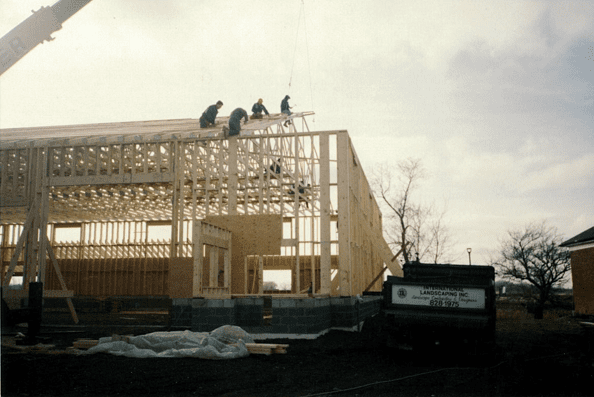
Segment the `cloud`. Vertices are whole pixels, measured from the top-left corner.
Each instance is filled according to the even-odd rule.
[[[594,154],[588,154],[567,162],[548,164],[543,164],[542,169],[535,171],[526,172],[526,179],[522,186],[521,192],[528,192],[553,188],[558,189],[577,189],[584,188],[591,185],[594,180]]]

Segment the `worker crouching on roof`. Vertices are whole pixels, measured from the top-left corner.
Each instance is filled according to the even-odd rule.
[[[229,128],[224,127],[223,130],[226,136],[230,136],[239,135],[241,130],[241,119],[244,118],[245,120],[244,124],[248,122],[248,115],[245,110],[241,108],[236,108],[231,114],[229,120]]]
[[[281,104],[281,113],[287,114],[289,116],[292,114],[290,110],[293,107],[290,107],[288,101],[290,98],[289,94],[288,96],[287,94],[282,101]],[[287,127],[291,122],[292,121],[289,120],[285,121],[284,126]]]
[[[269,117],[269,113],[266,108],[263,104],[263,99],[260,98],[253,106],[252,109],[253,114],[251,115],[251,119],[262,119],[263,117],[262,111],[263,112]]]
[[[223,102],[219,100],[216,104],[209,106],[203,113],[200,118],[200,128],[206,128],[217,123],[215,121],[219,109],[223,106]]]

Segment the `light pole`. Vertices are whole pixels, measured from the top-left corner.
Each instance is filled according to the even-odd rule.
[[[467,250],[469,258],[469,265],[471,265],[471,256],[472,248],[467,248]]]

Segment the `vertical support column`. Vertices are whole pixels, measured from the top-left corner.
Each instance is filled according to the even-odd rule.
[[[315,224],[313,216],[309,217],[310,223],[310,260],[311,278],[311,282],[310,286],[311,290],[311,293],[315,293],[317,289],[316,278],[316,266],[315,247],[314,240],[316,235],[315,232]]]
[[[222,139],[217,142],[219,142],[218,161],[218,165],[217,169],[218,173],[217,177],[218,181],[218,215],[224,215],[223,208],[224,210],[223,199],[223,182],[225,177],[224,168],[224,142],[226,142]]]
[[[40,159],[38,176],[39,178],[38,193],[39,197],[40,221],[39,223],[40,237],[38,257],[39,265],[39,281],[45,285],[46,257],[47,233],[48,207],[49,207],[49,197],[48,174],[47,165],[48,167],[48,154],[49,150],[47,147],[43,149],[43,155],[41,148],[39,155]]]
[[[211,196],[211,192],[212,188],[211,181],[211,175],[212,169],[210,163],[214,160],[214,156],[212,152],[213,145],[211,141],[207,141],[206,145],[205,154],[205,167],[204,171],[205,179],[205,192],[204,190],[205,198],[205,216],[210,216]]]
[[[260,255],[258,257],[259,262],[258,263],[259,267],[258,272],[258,294],[263,294],[263,257],[264,256]]]
[[[196,219],[197,213],[197,207],[198,203],[197,202],[198,178],[197,166],[198,160],[197,153],[199,150],[198,145],[196,140],[193,144],[192,159],[192,174],[191,172],[192,180],[192,220]]]
[[[349,203],[350,197],[349,174],[349,138],[347,132],[338,132],[337,139],[338,199],[338,220],[339,224],[338,228],[339,250],[339,282],[340,290],[339,292],[341,296],[347,296],[351,295],[351,280],[352,276],[351,272],[350,225],[350,207]]]
[[[264,160],[263,140],[264,139],[260,137],[258,141],[258,163],[259,167],[258,174],[258,202],[259,214],[264,214],[264,180],[265,176],[264,171],[265,169],[269,170],[267,164]],[[270,207],[269,202],[267,207]]]
[[[248,292],[248,261],[247,256],[244,256],[244,281],[243,286],[244,292],[242,293],[247,294]]]
[[[39,225],[39,208],[40,198],[37,194],[39,186],[39,154],[37,148],[31,147],[27,149],[28,155],[28,162],[27,167],[28,179],[25,185],[29,211],[33,213],[32,226],[28,233],[25,248],[24,257],[23,282],[24,288],[28,288],[29,284],[36,281],[39,250],[39,241],[38,237]]]
[[[295,133],[294,140],[294,159],[295,163],[294,176],[294,184],[292,188],[293,192],[294,202],[295,240],[296,238],[295,250],[296,248],[295,257],[295,269],[296,277],[295,284],[297,293],[301,293],[301,287],[300,280],[301,282],[300,259],[300,243],[301,239],[300,232],[300,205],[299,198],[300,200],[299,190],[300,184],[299,159],[299,137]]]
[[[182,193],[181,189],[182,189],[180,178],[181,166],[181,142],[177,141],[171,142],[170,150],[171,152],[170,157],[174,172],[173,173],[173,179],[172,183],[173,187],[172,210],[171,246],[170,258],[176,258],[178,255],[178,250],[179,242],[178,237],[179,229],[178,231],[179,223],[179,205],[180,197]]]
[[[238,136],[230,136],[228,142],[229,140],[228,173],[228,211],[229,215],[237,215],[237,197],[238,175],[238,166],[237,161],[238,155],[237,151],[238,151]]]
[[[6,250],[8,243],[8,238],[7,233],[10,225],[0,225],[0,231],[1,229],[0,236],[1,236],[0,243],[0,281],[0,285],[3,285],[5,276],[4,269],[3,265],[6,260]]]
[[[226,235],[229,245],[227,249],[223,250],[224,270],[224,287],[229,289],[229,293],[231,293],[231,248],[232,250],[231,243],[231,237],[229,232],[225,232],[225,237]]]
[[[210,269],[209,286],[212,287],[218,287],[219,269],[219,248],[215,246],[209,246],[210,256],[209,261],[210,265]]]
[[[193,281],[192,285],[193,291],[193,297],[199,296],[201,292],[202,280],[203,258],[203,248],[201,235],[202,235],[201,231],[202,225],[201,221],[193,220],[193,236],[192,240],[193,244]]]
[[[331,249],[330,210],[330,173],[329,150],[329,134],[325,133],[320,133],[319,139],[320,173],[320,244],[321,248],[320,257],[320,294],[330,294],[331,290]]]
[[[186,160],[186,147],[187,143],[181,141],[178,146],[178,165],[176,173],[178,186],[179,186],[178,201],[177,219],[178,237],[176,242],[177,244],[177,251],[176,256],[179,257],[183,256],[183,228],[185,209],[185,196],[184,187]]]

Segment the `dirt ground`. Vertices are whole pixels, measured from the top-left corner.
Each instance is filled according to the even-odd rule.
[[[47,352],[23,351],[3,346],[1,357],[1,396],[131,396],[146,395],[171,396],[401,396],[594,396],[594,362],[587,348],[588,339],[578,321],[566,313],[548,316],[537,322],[524,313],[499,310],[497,324],[497,352],[488,358],[467,357],[455,352],[414,353],[391,350],[378,343],[365,330],[360,333],[332,331],[314,340],[268,340],[264,342],[289,344],[287,354],[255,355],[240,359],[223,361],[192,359],[140,359],[119,357],[105,354],[81,355],[66,354],[64,349],[80,338],[98,338],[116,333],[138,335],[164,329],[141,327],[119,328],[107,326],[84,328],[43,327],[42,334],[55,348]]]

